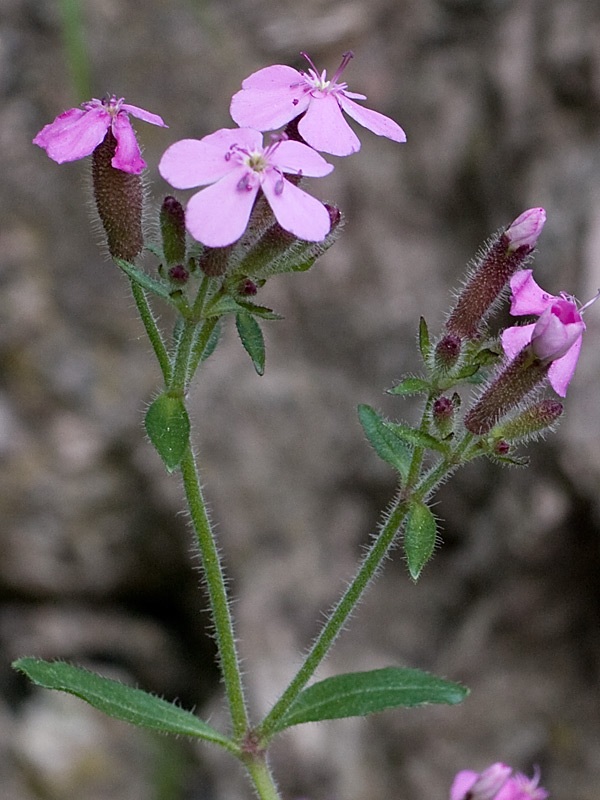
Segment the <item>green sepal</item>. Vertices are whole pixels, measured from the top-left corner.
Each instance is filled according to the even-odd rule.
[[[168,471],[172,472],[179,466],[189,444],[190,422],[186,407],[182,398],[163,393],[152,402],[146,414],[145,421],[145,429],[150,440],[159,454]]]
[[[264,374],[265,366],[265,343],[261,328],[252,315],[246,312],[241,312],[236,315],[236,326],[241,342],[252,361],[256,372],[261,376]]]
[[[76,696],[111,717],[134,725],[168,734],[182,735],[203,739],[237,753],[237,747],[232,741],[190,712],[144,691],[101,676],[88,670],[59,661],[51,662],[35,658],[21,658],[12,663],[13,668],[23,673],[35,684],[44,688],[63,691]]]
[[[431,355],[431,343],[427,323],[424,317],[420,317],[418,336],[418,342],[419,348],[422,358],[425,363],[428,363]]]
[[[441,704],[455,704],[461,702],[468,694],[468,688],[415,669],[390,667],[364,672],[348,673],[331,677],[307,687],[301,692],[277,726],[277,732],[295,725],[312,722],[367,715],[393,708],[414,706],[432,703]]]
[[[175,306],[176,304],[171,296],[171,289],[161,282],[155,279],[129,262],[119,258],[113,258],[115,263],[129,278],[137,283],[143,289],[160,297]]]
[[[437,451],[446,454],[450,451],[446,443],[427,433],[402,424],[391,422],[386,422],[387,427],[395,433],[399,438],[404,440],[407,444]]]
[[[394,395],[407,396],[417,394],[428,394],[431,388],[429,382],[422,378],[411,376],[403,379],[392,388],[387,390],[387,394]]]
[[[431,557],[436,544],[437,528],[435,517],[427,505],[419,501],[413,501],[410,506],[405,528],[403,545],[410,574],[413,580],[417,580],[424,566]]]
[[[385,461],[393,466],[405,481],[408,476],[413,451],[407,445],[405,440],[397,435],[391,424],[370,406],[362,403],[358,408],[358,416],[367,438],[379,456]]]

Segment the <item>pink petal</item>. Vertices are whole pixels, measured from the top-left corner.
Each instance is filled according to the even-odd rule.
[[[514,359],[519,352],[530,343],[531,339],[536,323],[532,323],[524,326],[515,326],[508,328],[501,333],[501,341],[504,352],[509,359]]]
[[[162,127],[168,127],[160,116],[147,111],[134,105],[123,103],[121,105],[121,109],[141,120]]]
[[[242,82],[242,87],[244,90],[253,89],[270,91],[277,89],[287,89],[298,84],[304,84],[304,79],[303,74],[289,66],[283,65],[273,65],[261,69],[253,73]]]
[[[289,87],[270,90],[254,89],[242,89],[233,96],[230,106],[230,115],[239,126],[250,126],[259,130],[276,130],[305,111],[310,101],[310,95],[300,87],[291,88]]]
[[[199,140],[187,139],[179,141],[170,146],[163,155],[158,166],[161,176],[175,188],[184,189],[211,184],[220,180],[237,167],[236,161],[226,158],[231,146],[238,145],[251,151],[262,148],[262,135],[257,131],[247,128],[243,129],[222,129]]]
[[[450,800],[464,800],[465,797],[477,780],[479,776],[476,772],[469,770],[463,770],[456,775],[452,784],[450,792]]]
[[[92,153],[96,146],[102,142],[110,125],[111,119],[107,111],[101,107],[88,110],[72,109],[60,115],[51,123],[47,125],[38,133],[33,142],[46,150],[48,156],[60,164],[80,159]]]
[[[304,117],[299,122],[298,129],[301,136],[309,145],[317,150],[340,156],[349,155],[360,150],[360,142],[344,118],[340,107],[335,97],[329,94],[321,97],[313,98]]]
[[[284,179],[274,170],[269,170],[261,187],[279,223],[285,230],[306,241],[322,241],[328,234],[331,224],[329,215],[326,208],[316,199]]]
[[[258,182],[250,189],[239,190],[238,183],[243,174],[242,169],[235,170],[218,182],[195,194],[188,203],[186,211],[186,227],[193,237],[209,247],[224,247],[238,240],[245,231],[259,186]]]
[[[392,119],[376,111],[364,107],[352,101],[349,97],[349,93],[345,92],[338,95],[338,101],[343,110],[352,118],[361,125],[379,136],[383,136],[397,142],[406,142],[406,135],[402,128]]]
[[[118,113],[112,123],[112,131],[117,141],[116,151],[111,163],[114,168],[133,174],[140,174],[146,166],[146,163],[142,157],[139,145],[137,141],[136,136],[126,113]]]
[[[548,375],[549,380],[552,387],[557,394],[562,397],[566,396],[568,386],[574,374],[581,349],[582,338],[580,337],[572,346],[564,356],[554,361],[550,367]]]
[[[273,150],[270,157],[270,163],[279,167],[282,171],[314,177],[321,177],[327,175],[334,169],[333,165],[329,164],[320,154],[310,147],[299,142],[289,140],[280,142]]]
[[[519,271],[511,278],[510,283],[512,298],[510,312],[513,316],[524,315],[540,315],[556,298],[543,290],[541,288],[532,277],[533,271],[528,269]]]

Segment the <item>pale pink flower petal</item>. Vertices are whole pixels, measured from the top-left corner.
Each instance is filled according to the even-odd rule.
[[[479,776],[478,773],[470,770],[463,770],[456,775],[453,781],[450,792],[450,800],[464,800],[467,794],[476,781]]]
[[[273,150],[271,157],[271,163],[285,172],[300,174],[310,177],[323,177],[327,175],[335,168],[318,153],[299,142],[289,140],[280,142]]]
[[[186,211],[186,227],[193,237],[209,247],[224,247],[234,242],[241,237],[246,228],[259,185],[249,189],[239,190],[239,176],[236,170],[212,185],[195,194],[188,203]]]
[[[502,332],[501,337],[501,343],[504,352],[509,359],[514,359],[519,352],[530,343],[534,328],[535,328],[535,322],[527,325],[509,327]]]
[[[581,336],[571,347],[564,356],[554,361],[551,365],[548,374],[548,378],[552,387],[557,394],[562,397],[566,396],[567,390],[576,368],[580,353],[582,342]]]
[[[162,127],[168,127],[160,116],[147,111],[137,106],[125,103],[121,103],[121,110],[126,112],[141,120],[154,125]]]
[[[114,156],[111,163],[114,168],[135,174],[139,174],[146,167],[146,163],[142,157],[135,133],[126,114],[117,114],[112,122],[112,131],[117,141],[117,145]]]
[[[544,291],[536,282],[533,277],[533,271],[530,269],[525,269],[514,274],[510,281],[511,293],[512,297],[510,311],[513,316],[517,316],[533,314],[539,315],[556,299],[552,295]]]
[[[558,297],[540,316],[535,326],[531,340],[532,350],[537,357],[545,361],[554,361],[564,356],[571,347],[580,339],[586,327],[574,302],[563,299]]]
[[[305,115],[299,120],[298,131],[304,140],[317,150],[339,156],[346,156],[358,151],[361,145],[360,141],[343,116],[338,100],[332,95],[326,95],[319,99],[318,103],[314,102],[310,104]]]
[[[322,241],[327,235],[330,229],[331,222],[326,208],[316,199],[286,180],[281,181],[275,173],[270,173],[262,185],[263,191],[281,227],[301,239],[309,241]]]
[[[406,142],[406,135],[403,129],[393,120],[379,112],[364,107],[352,101],[349,97],[348,92],[338,95],[338,102],[344,111],[357,122],[377,135],[385,137],[397,142],[402,143]]]
[[[509,249],[513,252],[520,248],[526,247],[528,251],[533,250],[541,233],[546,220],[546,213],[544,209],[540,207],[536,207],[527,210],[517,217],[505,232],[505,236],[509,239]]]
[[[103,108],[95,108],[87,111],[80,109],[72,109],[61,114],[53,122],[46,125],[33,139],[33,143],[45,149],[48,156],[60,164],[80,159],[91,154],[104,138],[111,119]]]
[[[293,87],[303,83],[303,76],[301,72],[287,65],[274,65],[269,67],[261,68],[242,81],[242,89],[255,89],[263,91],[268,91],[286,89],[291,89],[293,92]]]

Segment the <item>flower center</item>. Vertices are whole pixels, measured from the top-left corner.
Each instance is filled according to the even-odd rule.
[[[327,80],[326,69],[319,73],[311,59],[305,51],[300,54],[309,62],[310,68],[304,75],[308,91],[326,93],[324,94],[339,92],[343,91],[347,89],[347,83],[337,81],[353,56],[353,51],[348,51],[343,54],[341,63],[331,79]]]

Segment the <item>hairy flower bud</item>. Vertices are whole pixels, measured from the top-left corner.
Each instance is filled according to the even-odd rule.
[[[142,180],[138,174],[123,171],[112,166],[112,162],[117,146],[117,140],[109,129],[104,139],[93,151],[92,160],[92,169],[93,191],[97,209],[106,234],[109,251],[111,256],[133,262],[142,250],[144,242],[142,228],[143,194]]]
[[[533,404],[517,414],[512,418],[494,427],[491,432],[492,437],[508,442],[512,442],[536,437],[536,435],[553,428],[563,413],[564,408],[562,403],[554,399],[546,398]]]
[[[498,421],[514,408],[528,395],[543,382],[547,375],[550,367],[550,363],[539,360],[528,346],[519,353],[513,361],[509,362],[483,393],[465,417],[464,423],[467,430],[476,435],[483,435],[488,433]]]
[[[454,334],[445,334],[436,345],[434,357],[436,367],[444,371],[450,370],[456,365],[461,354],[462,346],[462,341],[460,337]]]
[[[512,275],[525,264],[542,229],[545,219],[544,209],[530,209],[515,220],[506,231],[492,238],[484,247],[481,253],[476,257],[473,271],[459,295],[455,306],[446,323],[447,332],[466,339],[473,339],[477,337],[487,317],[491,312]]]
[[[201,270],[209,277],[216,277],[226,274],[232,249],[231,245],[226,247],[212,248],[206,248],[198,260],[198,264]]]
[[[183,206],[175,197],[169,195],[164,198],[160,211],[160,225],[165,259],[167,266],[182,264],[185,260],[186,245],[185,216]]]

